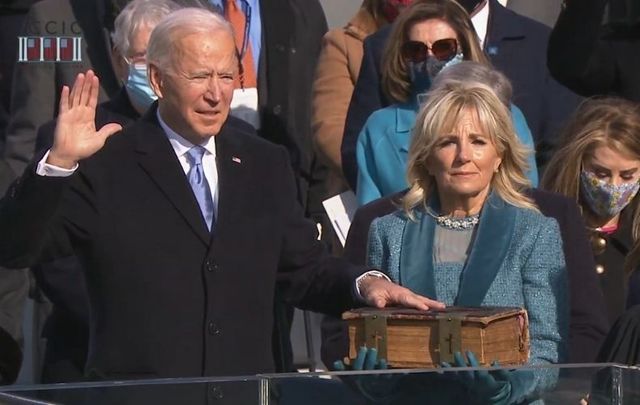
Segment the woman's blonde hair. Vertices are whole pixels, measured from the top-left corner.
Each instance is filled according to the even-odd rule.
[[[509,204],[519,207],[537,210],[536,204],[522,192],[531,185],[526,175],[528,150],[517,138],[509,109],[497,96],[489,86],[479,82],[451,80],[443,83],[429,92],[428,97],[417,117],[409,152],[407,178],[410,187],[402,202],[405,213],[413,219],[414,209],[421,205],[425,207],[436,186],[435,177],[427,171],[428,162],[432,157],[434,147],[441,136],[455,131],[456,125],[462,114],[468,111],[477,114],[477,120],[495,148],[502,161],[491,181],[491,190]]]
[[[586,99],[578,108],[569,122],[564,129],[560,141],[552,158],[548,164],[541,183],[543,188],[571,197],[583,208],[582,202],[580,198],[580,175],[585,159],[591,156],[595,149],[601,146],[607,146],[625,156],[632,156],[636,159],[640,159],[640,106],[632,102],[614,97]],[[640,262],[640,194],[637,194],[627,207],[633,211],[632,234],[634,245],[625,260],[625,271],[629,274]]]
[[[468,14],[465,9],[453,0],[436,0],[422,1],[416,0],[400,14],[394,25],[385,49],[382,64],[382,89],[393,102],[399,103],[408,101],[411,95],[411,83],[408,71],[408,66],[401,52],[402,45],[409,40],[410,29],[417,23],[432,19],[444,20],[455,32],[459,46],[465,60],[470,60],[490,65],[489,61],[480,46],[480,42]]]

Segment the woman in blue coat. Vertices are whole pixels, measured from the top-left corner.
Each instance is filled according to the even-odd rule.
[[[383,73],[382,81],[383,89],[396,103],[373,113],[366,122],[359,136],[356,151],[358,166],[358,178],[356,194],[360,205],[407,188],[406,173],[407,152],[416,116],[420,106],[419,99],[428,91],[436,77],[442,71],[447,71],[464,60],[474,61],[489,67],[489,62],[479,46],[479,41],[468,16],[454,1],[415,3],[399,17],[389,40],[382,69]],[[510,103],[511,89],[507,79],[503,77],[499,81],[494,78],[492,82],[501,89],[496,89],[511,108],[513,121],[520,141],[534,151],[533,139],[523,114],[516,106]],[[537,186],[538,178],[534,155],[532,152],[528,158],[529,167],[528,176],[533,186]]]
[[[380,269],[394,281],[418,293],[450,305],[467,306],[500,306],[523,307],[528,311],[531,345],[529,365],[546,365],[565,361],[568,332],[568,315],[567,284],[562,243],[557,221],[541,214],[531,199],[522,192],[530,185],[525,173],[527,151],[517,139],[508,109],[489,86],[471,81],[449,81],[430,93],[416,121],[416,129],[409,150],[407,175],[410,189],[402,199],[402,209],[372,221],[368,244],[368,265]],[[557,379],[557,369],[520,370],[494,376],[490,384],[464,386],[478,403],[511,404],[534,401],[540,391],[552,387]],[[460,355],[456,366],[467,365]]]

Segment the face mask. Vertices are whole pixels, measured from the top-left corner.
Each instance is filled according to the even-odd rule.
[[[384,0],[382,7],[382,13],[386,20],[391,23],[396,19],[402,9],[406,7],[411,4],[413,0]]]
[[[448,61],[440,61],[433,57],[429,57],[423,62],[408,62],[408,66],[409,74],[412,85],[413,94],[417,96],[428,91],[437,74],[448,67],[460,63],[463,59],[463,55],[460,53]]]
[[[640,182],[626,183],[618,185],[610,184],[596,177],[593,173],[583,170],[581,173],[581,178],[582,194],[590,208],[595,214],[603,218],[610,218],[615,216],[623,209],[627,206],[637,193],[640,188]]]
[[[146,65],[141,65],[129,64],[129,74],[125,86],[130,100],[133,106],[137,109],[143,111],[147,110],[152,103],[157,99],[157,97],[151,88],[149,84]]]
[[[479,4],[483,2],[483,0],[457,0],[457,1],[460,5],[464,7],[468,14],[472,14],[473,11],[477,8]]]

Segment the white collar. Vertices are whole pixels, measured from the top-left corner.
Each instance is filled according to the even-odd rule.
[[[156,114],[160,125],[169,140],[174,151],[178,157],[182,156],[195,146],[195,145],[171,129],[162,118],[158,108]],[[211,136],[200,145],[210,154],[214,157],[216,156],[215,140],[215,136]]]
[[[484,46],[485,39],[487,35],[489,16],[489,1],[487,1],[482,7],[481,9],[477,11],[475,15],[471,17],[472,23],[477,34],[480,40],[480,45],[482,49]]]

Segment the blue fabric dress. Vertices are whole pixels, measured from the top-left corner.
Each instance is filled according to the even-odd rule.
[[[363,205],[378,198],[389,195],[407,188],[406,171],[411,134],[417,115],[417,103],[405,103],[392,105],[376,111],[370,116],[358,137],[356,152],[358,168],[358,179],[356,193],[359,205]],[[531,150],[528,161],[529,167],[527,175],[534,188],[538,186],[538,176],[535,158],[533,139],[525,118],[519,108],[512,104],[511,110],[514,127],[521,142]]]
[[[568,286],[561,236],[556,220],[529,209],[518,208],[506,203],[495,194],[491,194],[483,208],[475,237],[466,263],[438,263],[434,261],[435,229],[437,225],[432,217],[422,211],[416,211],[416,221],[412,221],[401,211],[376,219],[371,224],[368,249],[368,265],[382,270],[394,281],[422,295],[442,301],[447,305],[468,306],[499,306],[522,307],[528,311],[531,343],[529,365],[561,364],[566,359],[568,335],[569,306],[567,294]],[[535,369],[532,378],[519,381],[513,392],[513,404],[525,399],[533,399],[538,391],[550,388],[557,382],[558,369]]]

